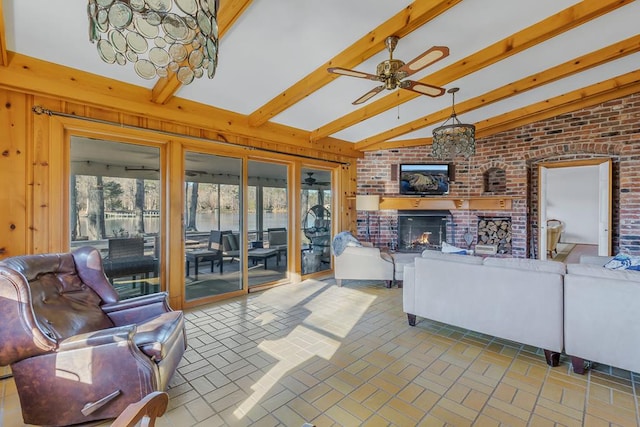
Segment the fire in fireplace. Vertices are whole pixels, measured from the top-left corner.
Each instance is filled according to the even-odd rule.
[[[398,251],[419,252],[426,249],[440,249],[443,242],[447,240],[447,229],[452,219],[449,211],[398,211]]]
[[[424,232],[412,243],[424,245],[428,245],[430,243],[429,238],[429,236],[433,233],[429,232]]]

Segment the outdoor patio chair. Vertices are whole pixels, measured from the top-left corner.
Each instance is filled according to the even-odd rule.
[[[196,281],[198,278],[199,263],[203,261],[207,261],[211,263],[211,271],[213,274],[215,262],[218,262],[221,275],[223,272],[223,253],[222,240],[223,232],[218,230],[212,230],[210,233],[207,248],[203,249],[197,249],[186,252],[186,269],[187,275],[189,274],[191,261],[194,263],[195,269],[194,277]]]
[[[280,257],[282,253],[287,254],[288,243],[287,240],[287,230],[283,227],[278,228],[268,228],[267,231],[269,247],[271,249],[276,249],[278,252],[278,261],[280,261]]]
[[[142,275],[147,279],[150,273],[157,275],[157,270],[158,260],[153,256],[144,254],[144,246],[145,242],[143,237],[133,237],[131,238],[112,238],[108,240],[108,253],[103,262],[105,273],[111,282],[116,278],[130,276],[135,279],[137,275]]]
[[[222,231],[223,258],[230,258],[230,263],[234,261],[235,259],[239,259],[240,255],[239,233],[234,233],[230,230]]]

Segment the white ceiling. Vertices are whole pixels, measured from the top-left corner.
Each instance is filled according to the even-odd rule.
[[[181,88],[175,96],[246,115],[250,115],[412,3],[408,0],[253,0],[245,12],[225,34],[220,43],[219,64],[215,78],[210,80],[205,77]],[[401,39],[393,56],[407,62],[434,45],[449,46],[450,56],[411,76],[411,80],[419,80],[523,29],[578,3],[593,4],[600,0],[579,2],[574,0],[464,0]],[[104,64],[89,41],[86,2],[41,0],[3,0],[7,50],[151,89],[156,82],[138,78],[130,64],[123,66]],[[445,88],[460,87],[455,104],[488,93],[505,85],[617,42],[637,35],[640,27],[640,1],[629,1],[627,5],[462,78],[445,84]],[[360,109],[389,94],[386,90],[359,107],[350,103],[378,84],[369,80],[340,76],[274,117],[270,121],[308,131],[312,131],[345,115]],[[640,52],[625,57],[483,107],[459,114],[462,121],[475,123],[600,82],[637,70],[640,63]],[[331,135],[352,143],[450,107],[452,98],[447,94],[438,98],[421,96]],[[375,65],[389,56],[385,50],[350,68],[375,74]],[[428,137],[438,123],[394,138],[398,139]],[[227,0],[221,0],[221,10]]]

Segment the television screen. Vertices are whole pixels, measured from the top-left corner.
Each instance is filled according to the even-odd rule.
[[[399,193],[405,195],[441,195],[449,193],[449,176],[450,170],[448,164],[401,164],[399,168],[400,182],[400,186]]]

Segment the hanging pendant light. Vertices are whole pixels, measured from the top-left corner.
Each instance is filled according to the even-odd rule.
[[[96,43],[98,52],[103,61],[112,64],[117,63],[123,65],[131,61],[137,74],[144,79],[152,79],[158,77],[165,77],[173,72],[182,84],[189,84],[196,78],[201,78],[204,74],[213,79],[218,62],[218,32],[217,13],[220,0],[89,0],[87,9],[89,20],[89,38],[92,43]]]
[[[462,155],[467,158],[475,154],[475,126],[470,124],[464,124],[459,121],[455,112],[455,94],[460,88],[450,88],[447,92],[452,94],[452,115],[441,125],[433,130],[432,156],[439,159],[449,159],[458,155]]]

